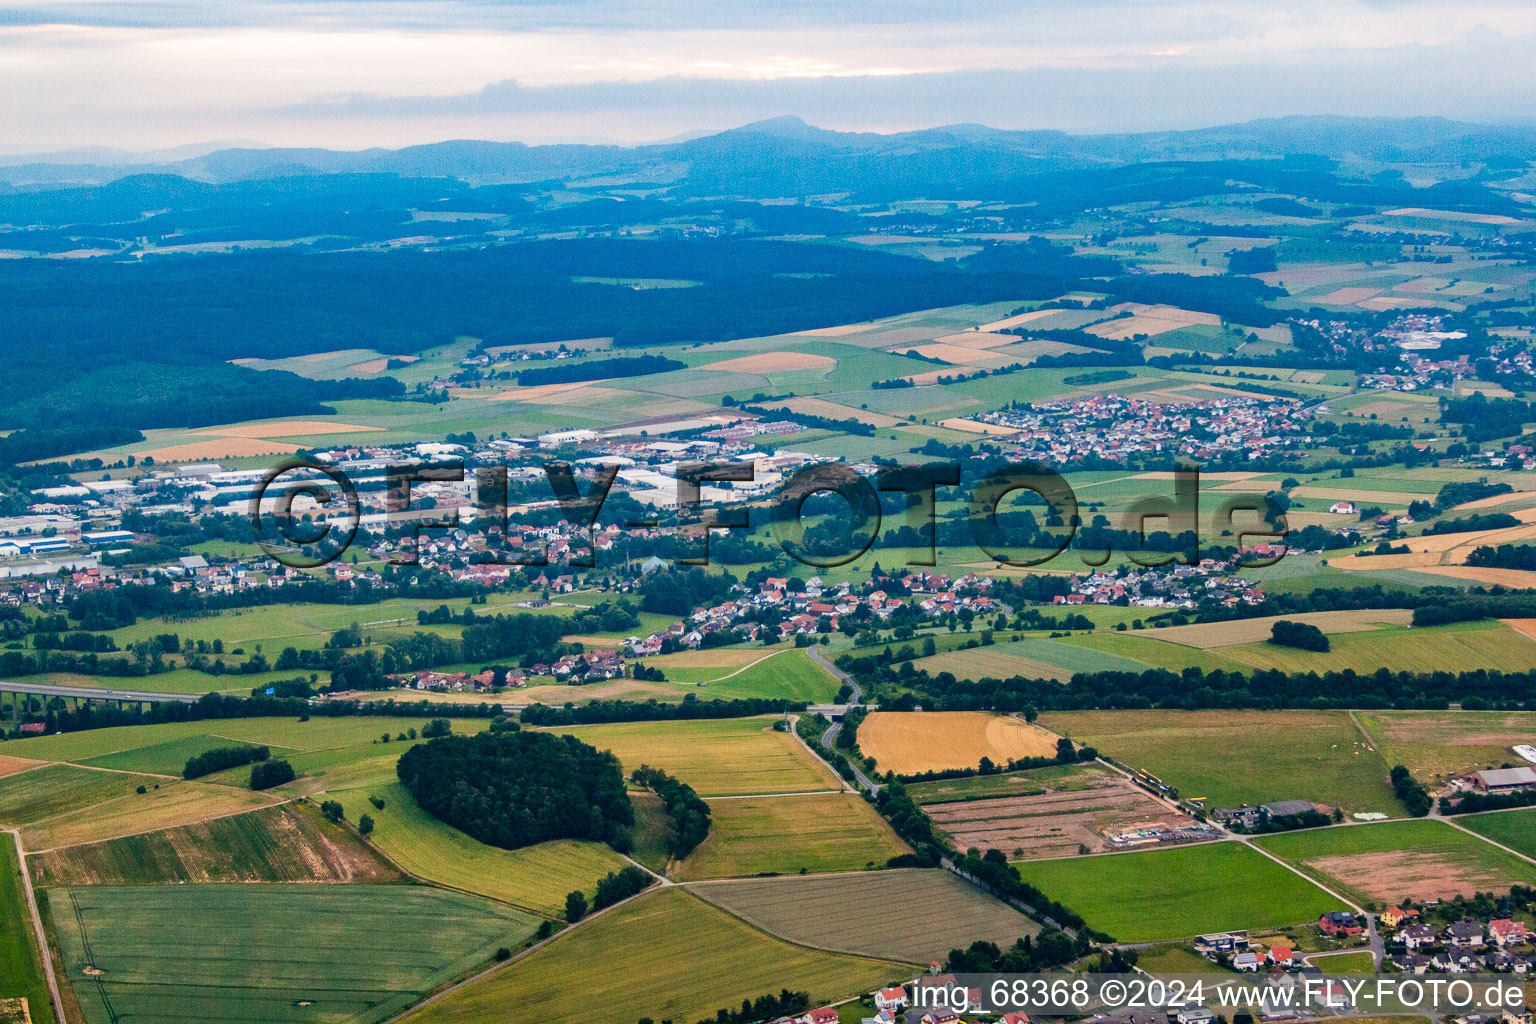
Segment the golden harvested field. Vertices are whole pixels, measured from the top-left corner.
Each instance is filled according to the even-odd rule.
[[[1382,216],[1412,217],[1505,226],[1524,223],[1517,218],[1501,215],[1480,214],[1476,213],[1425,208],[1400,208],[1383,212]]]
[[[1461,564],[1478,546],[1510,544],[1536,539],[1536,523],[1524,522],[1533,510],[1522,510],[1516,517],[1522,519],[1521,525],[1486,531],[1432,535],[1408,538],[1400,542],[1410,547],[1410,553],[1393,555],[1357,555],[1330,560],[1331,566],[1347,570],[1361,570],[1395,568],[1423,568],[1427,571],[1457,578],[1489,583],[1501,582],[1510,586],[1528,586],[1536,575],[1526,571],[1486,567],[1468,567]]]
[[[983,434],[993,436],[1007,436],[1018,432],[1017,428],[1013,428],[962,418],[950,418],[940,422],[940,426],[948,429],[971,433]]]
[[[783,650],[792,650],[792,646],[784,645],[777,649],[769,648],[740,649],[736,648],[704,648],[645,658],[645,665],[664,669],[670,667],[733,668],[752,664]]]
[[[960,365],[945,369],[935,370],[909,375],[903,378],[919,386],[932,385],[938,382],[941,377],[952,377],[957,374],[975,372],[979,367],[968,365]]]
[[[880,428],[892,426],[901,421],[891,416],[859,409],[818,398],[795,398],[785,401],[770,401],[762,403],[765,408],[786,409],[797,412],[837,419],[851,419]]]
[[[1201,482],[1211,481],[1236,482],[1249,480],[1262,475],[1258,473],[1237,471],[1219,471],[1215,472],[1201,472],[1200,477]],[[1177,474],[1171,471],[1142,472],[1128,477],[1132,480],[1169,481],[1175,480]]]
[[[784,874],[854,871],[883,866],[891,857],[911,851],[862,798],[850,792],[793,796],[716,799],[710,802],[712,824],[709,836],[674,872],[678,879],[741,877],[771,873]]]
[[[934,343],[919,346],[907,345],[900,345],[891,350],[900,352],[915,351],[920,355],[930,359],[937,359],[953,365],[997,366],[1008,362],[1005,358],[980,350],[951,345]]]
[[[562,382],[524,387],[516,387],[500,392],[488,399],[494,401],[522,401],[529,402],[549,396],[577,390],[602,381],[579,381],[575,382]]]
[[[838,876],[798,876],[689,884],[689,891],[772,933],[810,947],[886,957],[922,965],[977,940],[991,941],[1006,949],[1020,937],[1038,934],[1040,925],[999,901],[993,899],[946,871],[903,869]]]
[[[1326,304],[1341,305],[1350,305],[1370,298],[1378,294],[1383,289],[1371,287],[1342,287],[1316,300]]]
[[[1519,589],[1536,588],[1536,572],[1523,570],[1489,567],[1473,567],[1472,566],[1438,566],[1422,567],[1415,570],[1479,583],[1504,586]]]
[[[626,773],[643,765],[661,768],[690,785],[703,797],[840,790],[842,782],[790,733],[773,731],[773,717],[738,719],[646,722],[564,727],[551,730],[571,734],[598,748],[610,750],[620,759]]]
[[[1380,624],[1407,625],[1412,621],[1411,609],[1362,609],[1345,611],[1314,612],[1173,627],[1148,631],[1146,635],[1155,639],[1203,649],[1242,645],[1267,641],[1271,635],[1273,623],[1282,619],[1315,625],[1326,634],[1375,630]]]
[[[50,762],[39,761],[23,758],[0,755],[0,777],[8,776],[44,766]]]
[[[1493,495],[1454,506],[1453,511],[1477,510],[1489,508],[1521,500],[1530,500],[1533,496],[1530,492],[1517,490],[1511,493]]]
[[[509,1019],[509,1008],[516,1008],[516,1024],[567,1024],[572,1021],[630,1022],[645,1017],[683,1022],[712,1018],[719,1007],[739,1008],[741,1001],[784,988],[811,993],[814,1005],[846,998],[908,973],[907,968],[890,962],[815,951],[773,939],[677,887],[648,893],[562,935],[530,957],[464,986],[410,1018],[416,1024],[478,1024]]]
[[[977,331],[988,332],[1006,330],[1035,320],[1058,314],[1062,310],[1055,308],[1048,308],[1031,311],[979,326]]]
[[[90,843],[190,824],[279,802],[279,798],[265,793],[186,782],[168,782],[141,794],[135,793],[33,822],[22,830],[23,847],[29,851],[39,851]]]
[[[595,386],[596,382],[583,382],[582,386],[575,388],[531,398],[525,397],[521,400],[536,405],[590,405],[623,396],[626,392],[621,389]]]
[[[385,429],[381,427],[320,420],[284,420],[279,422],[239,424],[204,428],[198,431],[199,434],[262,439],[295,436],[304,436],[379,431]]]
[[[1019,335],[994,333],[982,331],[972,331],[935,338],[936,343],[972,349],[990,349],[1018,343],[1020,339]]]
[[[792,333],[796,336],[823,337],[838,337],[868,331],[874,329],[879,325],[872,323],[858,323],[798,331]]]
[[[1500,621],[1514,629],[1521,634],[1530,638],[1536,641],[1536,619],[1501,619]]]
[[[158,462],[192,462],[223,458],[232,458],[291,453],[298,450],[298,444],[251,438],[222,438],[163,447],[136,453],[140,458],[151,457]]]
[[[759,353],[700,366],[695,368],[701,370],[764,374],[776,372],[811,369],[829,369],[837,366],[837,360],[831,357],[807,352],[785,351]]]
[[[1366,299],[1356,303],[1359,307],[1377,311],[1406,308],[1410,309],[1421,308],[1446,308],[1459,311],[1465,308],[1463,305],[1445,300],[1436,300],[1397,295],[1387,295]]]
[[[389,362],[393,360],[405,363],[413,363],[419,360],[421,356],[413,355],[398,355],[370,360],[350,365],[348,369],[356,372],[368,374],[382,373],[388,369]]]
[[[917,774],[925,771],[977,767],[983,756],[1002,766],[1010,759],[1055,756],[1057,736],[1020,718],[981,712],[873,712],[858,729],[859,746],[864,753],[876,759],[880,771],[895,771],[900,775]]]

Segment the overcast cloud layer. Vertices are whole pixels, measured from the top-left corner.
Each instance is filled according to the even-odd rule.
[[[375,0],[181,2],[35,0],[0,6],[0,146],[10,153],[102,145],[142,151],[218,138],[354,149],[457,138],[643,141],[793,112],[826,127],[888,131],[958,122],[1082,131],[1182,128],[1286,114],[1428,114],[1482,121],[1536,118],[1536,3],[1481,0],[1022,0],[1018,2],[781,0],[770,4],[677,0],[619,3]]]

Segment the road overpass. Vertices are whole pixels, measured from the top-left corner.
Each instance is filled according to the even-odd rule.
[[[0,693],[10,693],[46,697],[63,697],[128,702],[153,703],[174,702],[191,704],[200,700],[203,694],[186,694],[79,686],[26,683],[0,680]]]

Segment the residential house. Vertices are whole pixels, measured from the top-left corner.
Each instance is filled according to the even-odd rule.
[[[1354,914],[1348,911],[1337,911],[1322,915],[1319,920],[1319,928],[1325,934],[1331,936],[1343,936],[1350,937],[1360,935],[1363,931],[1363,927]]]
[[[1497,919],[1490,922],[1488,928],[1488,939],[1500,947],[1527,942],[1528,938],[1527,929],[1523,922],[1506,919]]]
[[[1421,922],[1409,925],[1397,935],[1397,940],[1403,944],[1406,949],[1413,950],[1435,944],[1437,938],[1435,929],[1431,924]]]
[[[878,1010],[884,1010],[900,1008],[908,1005],[908,998],[904,988],[898,986],[879,990],[874,997],[874,1004]]]
[[[1476,948],[1486,945],[1482,925],[1470,919],[1464,919],[1452,923],[1445,931],[1445,937],[1448,944],[1456,948]]]

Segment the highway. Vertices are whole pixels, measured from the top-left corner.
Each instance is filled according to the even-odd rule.
[[[50,697],[54,696],[137,702],[167,702],[196,703],[204,695],[170,693],[77,686],[70,686],[0,681],[0,693],[14,693]]]

